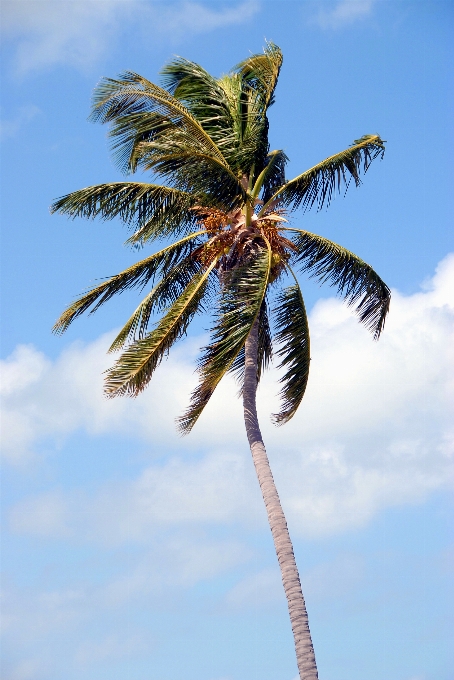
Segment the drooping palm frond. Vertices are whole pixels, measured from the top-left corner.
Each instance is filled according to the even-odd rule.
[[[282,290],[277,297],[275,312],[276,334],[274,339],[278,347],[276,354],[281,360],[278,368],[287,370],[280,380],[283,385],[280,394],[282,401],[282,406],[279,413],[272,416],[276,425],[281,425],[289,421],[296,412],[303,398],[308,381],[310,364],[310,341],[308,321],[303,298],[298,282],[295,277],[295,284]]]
[[[272,42],[268,42],[264,49],[264,53],[253,55],[238,64],[234,70],[240,74],[245,82],[252,88],[259,92],[263,101],[263,105],[265,110],[274,103],[274,94],[283,60],[282,50]]]
[[[271,331],[269,319],[269,315],[266,300],[264,299],[261,306],[259,316],[258,342],[257,371],[257,384],[259,383],[264,370],[268,368],[273,356],[273,349]]]
[[[115,163],[123,174],[135,173],[141,165],[142,153],[142,146],[144,142],[152,142],[168,133],[172,134],[175,124],[165,116],[155,111],[149,112],[140,111],[120,116],[111,125],[109,136],[112,140],[111,149]]]
[[[188,410],[178,421],[179,428],[182,433],[188,433],[193,427],[209,400],[219,382],[232,365],[245,343],[251,329],[260,311],[266,292],[271,266],[271,250],[267,241],[266,247],[261,249],[257,256],[251,261],[231,271],[225,279],[215,325],[212,331],[210,344],[206,347],[199,363],[198,371],[200,376],[199,386],[193,392]]]
[[[138,340],[128,347],[112,368],[108,370],[105,382],[105,393],[111,397],[126,394],[130,396],[137,396],[148,384],[155,370],[175,342],[185,334],[188,326],[199,307],[207,288],[207,279],[217,263],[215,258],[210,266],[202,273],[196,274],[192,281],[159,322],[154,330],[144,338]]]
[[[123,348],[128,343],[144,337],[146,333],[153,314],[158,313],[170,306],[179,298],[201,268],[201,263],[191,256],[187,256],[176,264],[173,268],[167,271],[165,275],[144,298],[113,341],[108,351],[113,352]],[[205,308],[201,300],[199,312],[203,312]]]
[[[200,123],[181,102],[167,91],[133,72],[126,72],[117,79],[103,79],[94,92],[91,120],[111,124],[110,136],[114,139],[113,148],[120,156],[130,169],[140,165],[164,176],[178,189],[215,194],[220,201],[225,200],[234,205],[244,198],[244,190],[219,148]],[[138,116],[145,114],[138,131]]]
[[[300,271],[307,272],[322,283],[328,282],[331,286],[335,286],[339,295],[344,298],[349,306],[355,306],[355,312],[358,316],[361,323],[372,332],[374,339],[378,339],[384,326],[390,303],[391,293],[388,287],[371,267],[353,253],[328,239],[309,232],[292,228],[282,227],[284,229],[295,233],[293,241],[298,251],[292,256],[292,262],[299,265]]]
[[[340,191],[343,186],[347,189],[352,179],[358,187],[360,183],[360,176],[361,172],[365,173],[374,159],[383,157],[385,149],[384,143],[378,135],[366,135],[356,141],[347,149],[326,159],[322,162],[286,183],[274,192],[262,209],[262,213],[278,202],[286,207],[291,206],[293,210],[301,206],[306,210],[316,205],[319,210],[325,205],[329,205],[336,190]]]
[[[120,217],[124,223],[136,231],[128,240],[128,243],[141,243],[159,238],[183,233],[196,224],[196,216],[192,208],[197,200],[195,196],[173,188],[159,185],[135,182],[116,182],[91,186],[71,193],[56,200],[51,207],[51,212],[65,214],[73,218],[78,217],[93,218],[100,217],[105,220]]]
[[[101,284],[91,289],[67,308],[54,325],[53,332],[59,334],[65,332],[73,320],[95,305],[91,310],[91,314],[115,295],[135,286],[143,287],[161,271],[164,275],[180,259],[185,257],[192,249],[194,240],[207,232],[200,230],[176,242],[128,268],[122,272],[108,279]]]

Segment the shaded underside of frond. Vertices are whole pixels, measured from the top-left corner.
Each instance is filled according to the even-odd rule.
[[[127,348],[119,358],[113,367],[107,371],[105,382],[105,393],[110,397],[123,395],[136,396],[147,386],[156,368],[167,354],[173,344],[185,334],[189,324],[199,308],[207,289],[207,280],[216,263],[215,260],[205,272],[197,274],[191,282],[158,323],[155,329],[144,338],[136,341]]]
[[[309,209],[315,205],[319,210],[324,206],[329,205],[336,191],[347,190],[352,180],[357,187],[360,183],[361,173],[365,173],[374,159],[383,157],[385,149],[383,140],[377,135],[366,135],[356,141],[347,149],[326,159],[317,165],[288,182],[278,189],[269,200],[277,202],[286,207]]]
[[[118,274],[108,279],[99,285],[91,289],[69,306],[56,322],[53,329],[54,333],[63,333],[74,320],[94,305],[91,310],[91,314],[115,295],[136,286],[142,288],[155,278],[158,273],[165,275],[181,259],[187,257],[198,243],[197,238],[206,232],[202,230],[190,235],[135,264]]]
[[[378,339],[383,329],[390,305],[391,293],[389,288],[372,268],[353,253],[326,238],[301,230],[290,228],[284,228],[295,233],[293,241],[298,251],[292,257],[292,262],[299,265],[300,271],[309,273],[311,277],[315,277],[322,283],[326,282],[337,289],[338,294],[345,299],[348,305],[354,307],[361,323],[372,332],[374,339]]]
[[[303,398],[308,381],[310,365],[310,341],[308,321],[303,298],[299,285],[296,281],[295,284],[282,290],[277,297],[276,306],[274,310],[276,331],[274,341],[278,347],[276,354],[281,360],[278,369],[283,369],[286,373],[279,379],[283,386],[280,392],[282,401],[280,413],[273,415],[273,420],[277,425],[281,425],[289,421],[296,412]]]
[[[193,427],[209,400],[219,382],[232,365],[243,347],[255,320],[259,314],[266,292],[271,265],[271,251],[268,244],[266,248],[262,248],[253,260],[232,271],[224,278],[219,309],[211,336],[210,344],[205,348],[198,367],[200,382],[192,394],[190,406],[184,415],[177,420],[181,433],[188,433]]]

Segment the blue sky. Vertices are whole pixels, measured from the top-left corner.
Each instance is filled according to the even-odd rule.
[[[338,241],[368,261],[394,290],[391,313],[380,343],[374,343],[329,289],[301,280],[309,307],[313,356],[310,383],[303,405],[293,421],[278,431],[268,423],[276,404],[276,373],[271,370],[259,392],[259,411],[273,469],[294,542],[322,680],[451,680],[454,663],[449,651],[452,551],[452,358],[454,261],[452,231],[452,63],[453,5],[449,2],[365,0],[197,2],[154,2],[146,0],[4,0],[2,7],[2,90],[1,107],[2,185],[2,519],[3,677],[7,680],[197,680],[295,680],[296,672],[291,632],[275,557],[243,430],[235,385],[225,380],[190,437],[179,439],[173,421],[187,405],[198,348],[203,344],[206,322],[198,321],[138,400],[104,400],[101,374],[111,361],[105,353],[114,332],[137,302],[133,294],[124,296],[92,317],[76,322],[62,339],[49,333],[62,308],[96,279],[118,272],[137,256],[122,246],[127,235],[119,222],[70,222],[47,211],[54,198],[87,185],[122,179],[110,158],[105,130],[86,121],[92,89],[100,77],[131,69],[157,81],[160,68],[175,52],[198,62],[217,76],[271,39],[284,50],[284,65],[271,115],[271,148],[284,148],[291,160],[289,175],[298,173],[365,134],[378,132],[388,143],[384,161],[374,163],[360,187],[335,200],[328,211],[294,216],[294,222]]]

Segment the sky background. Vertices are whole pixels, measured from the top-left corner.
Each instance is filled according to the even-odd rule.
[[[134,294],[121,296],[92,317],[77,321],[62,338],[49,331],[64,307],[91,284],[128,266],[138,255],[122,246],[127,234],[120,222],[89,222],[50,215],[48,208],[54,198],[87,185],[123,179],[110,159],[105,129],[87,122],[91,93],[99,78],[131,69],[157,81],[160,68],[175,52],[197,62],[218,76],[272,39],[284,50],[284,64],[271,114],[270,148],[283,148],[290,158],[289,177],[347,146],[364,134],[378,133],[388,142],[385,159],[372,165],[361,187],[335,199],[328,211],[294,215],[293,223],[342,243],[372,265],[393,290],[391,313],[381,340],[376,344],[329,288],[301,279],[310,314],[312,364],[308,392],[296,417],[284,428],[274,429],[268,417],[276,408],[276,373],[270,370],[259,391],[259,411],[271,462],[294,543],[309,614],[321,680],[454,680],[454,660],[449,652],[452,599],[452,454],[454,248],[452,234],[454,5],[450,2],[363,0],[196,2],[157,2],[146,0],[3,0],[2,9],[1,97],[2,209],[2,590],[3,606],[2,679],[15,680],[295,680],[297,671],[283,590],[242,423],[235,385],[226,378],[190,437],[180,439],[173,421],[185,408],[193,384],[197,350],[204,343],[208,320],[200,319],[156,374],[148,390],[136,400],[104,400],[101,375],[112,360],[105,353],[114,332],[138,302]]]

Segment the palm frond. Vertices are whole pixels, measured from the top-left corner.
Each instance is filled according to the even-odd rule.
[[[181,57],[177,57],[164,66],[161,73],[165,89],[182,102],[194,117],[202,126],[214,141],[228,162],[232,152],[233,137],[232,132],[232,118],[226,93],[217,80],[198,64]]]
[[[262,99],[257,91],[247,86],[239,74],[231,73],[220,78],[218,82],[225,92],[225,96],[227,101],[232,122],[232,137],[230,143],[232,150],[229,156],[229,163],[236,172],[242,175],[259,174],[266,164],[266,158],[269,150],[268,137],[268,123]]]
[[[285,166],[288,159],[283,150],[275,150],[267,154],[267,162],[264,168],[256,180],[252,193],[253,198],[257,198],[263,189],[262,200],[266,203],[276,188],[281,186],[285,181]]]
[[[114,340],[108,351],[113,352],[123,348],[126,343],[133,342],[137,339],[142,339],[146,334],[152,315],[159,312],[172,305],[179,298],[201,268],[201,262],[188,255],[172,268],[166,274],[143,299]],[[204,307],[201,302],[199,311],[203,313]]]
[[[95,89],[93,97],[92,111],[90,118],[93,122],[113,123],[120,119],[126,124],[125,116],[154,113],[158,115],[158,125],[164,121],[178,127],[200,145],[201,149],[218,160],[222,164],[227,168],[227,163],[219,149],[200,124],[182,103],[168,92],[134,72],[126,71],[117,79],[103,78]],[[114,127],[111,135],[116,136]]]
[[[143,287],[159,273],[166,273],[180,259],[186,256],[192,249],[194,240],[206,233],[204,229],[189,235],[128,268],[122,272],[108,279],[101,284],[89,290],[65,310],[53,327],[53,332],[59,334],[64,332],[74,320],[95,304],[90,313],[94,312],[102,305],[115,295],[135,286]]]
[[[264,49],[264,53],[251,56],[236,66],[235,71],[238,72],[251,88],[258,90],[262,97],[265,108],[268,108],[274,101],[274,94],[283,60],[282,52],[279,47],[269,41]]]
[[[200,376],[199,386],[193,392],[190,405],[185,414],[178,420],[179,428],[182,433],[188,433],[195,424],[219,382],[232,365],[243,347],[261,308],[266,292],[271,266],[271,250],[267,241],[266,248],[262,248],[253,260],[231,271],[224,281],[220,305],[215,324],[212,332],[210,344],[206,347],[199,363],[198,371]]]
[[[170,179],[176,188],[209,193],[213,175],[217,175],[217,184],[223,183],[228,186],[228,191],[221,192],[221,196],[234,202],[244,197],[244,190],[216,143],[201,124],[181,102],[169,92],[132,72],[126,72],[117,80],[104,78],[94,92],[91,120],[111,123],[110,135],[114,140],[113,148],[130,170],[134,170],[143,160],[143,154],[146,154],[146,166]],[[192,166],[198,164],[190,156],[189,151],[201,158],[204,164],[197,174]],[[187,151],[184,156],[178,153],[183,148]]]
[[[127,226],[137,231],[128,239],[128,243],[141,243],[158,238],[183,233],[196,224],[196,216],[192,208],[197,201],[196,197],[173,188],[154,184],[134,182],[115,182],[92,186],[73,192],[58,199],[51,206],[51,213],[57,212],[73,217],[95,218],[99,216],[105,220],[119,217]]]
[[[278,202],[286,207],[290,206],[295,209],[301,206],[305,210],[309,209],[316,205],[319,210],[325,205],[329,205],[336,190],[340,191],[343,186],[347,190],[352,178],[357,187],[360,183],[360,176],[361,172],[365,173],[374,159],[383,157],[385,149],[384,143],[378,135],[366,135],[356,141],[347,149],[326,159],[283,185],[271,196],[261,210],[261,214]]]
[[[205,204],[228,211],[238,207],[244,202],[246,194],[237,176],[230,170],[220,167],[217,160],[197,149],[185,139],[180,139],[178,134],[156,142],[142,144],[140,165],[144,171],[150,170],[161,175],[178,189],[199,196],[205,195]]]
[[[344,298],[349,306],[355,306],[355,312],[366,328],[372,332],[374,339],[378,339],[383,329],[390,305],[391,293],[388,287],[371,267],[353,253],[328,239],[309,232],[292,228],[280,227],[295,234],[293,241],[298,251],[292,256],[292,262],[300,266],[300,271],[309,273],[311,277],[315,277],[322,283],[328,282],[331,286],[335,286],[339,295]]]
[[[286,369],[285,374],[279,379],[283,386],[280,392],[282,403],[280,412],[273,415],[273,420],[278,426],[287,422],[293,417],[303,398],[308,381],[310,364],[310,341],[308,321],[303,298],[300,287],[295,278],[295,284],[286,288],[279,293],[276,303],[275,314],[276,334],[274,340],[279,347],[275,353],[281,360],[278,369]]]
[[[144,338],[138,340],[128,347],[112,368],[108,370],[105,382],[105,392],[110,397],[122,395],[137,396],[148,384],[155,370],[175,342],[184,335],[190,322],[197,311],[207,288],[207,279],[217,263],[215,258],[209,267],[202,273],[197,274],[186,289],[173,304],[151,333]]]

